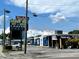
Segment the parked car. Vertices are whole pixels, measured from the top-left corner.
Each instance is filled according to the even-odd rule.
[[[12,50],[18,50],[20,47],[20,43],[16,43],[18,44],[12,44]]]

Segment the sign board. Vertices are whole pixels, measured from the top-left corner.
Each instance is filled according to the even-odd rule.
[[[52,40],[57,40],[57,37],[56,36],[52,36]]]
[[[25,27],[26,20],[25,22],[25,20],[21,21],[23,20],[13,20],[13,18],[10,22],[10,28],[13,29],[21,29]]]
[[[16,20],[23,20],[27,18],[24,16],[16,16]]]
[[[55,34],[63,34],[63,31],[61,30],[57,30],[56,29]]]
[[[25,26],[26,20],[13,20],[13,18],[10,22],[12,26]]]
[[[16,16],[16,20],[12,19],[11,21],[10,19],[10,29],[23,30],[24,30],[25,26],[26,25],[27,25],[26,21],[26,17],[22,16]],[[26,27],[27,29],[27,26]]]

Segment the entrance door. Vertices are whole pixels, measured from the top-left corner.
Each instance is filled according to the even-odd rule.
[[[44,46],[48,46],[48,39],[49,38],[45,37],[43,39],[43,44]]]
[[[52,47],[52,37],[50,36],[48,36],[49,42],[49,47]]]

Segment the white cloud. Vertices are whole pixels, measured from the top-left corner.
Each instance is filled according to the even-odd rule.
[[[37,30],[33,29],[29,29],[27,33],[28,38],[29,37],[39,35],[43,34],[42,33],[42,31]]]
[[[54,35],[55,33],[55,31],[51,30],[53,31],[48,30],[44,30],[46,31],[43,31],[42,35]]]
[[[3,29],[3,25],[4,19],[4,15],[1,15],[0,18],[0,35],[2,33]],[[10,16],[6,16],[6,20],[7,22],[7,18]]]
[[[0,28],[0,34],[2,34],[3,29]]]
[[[70,17],[77,16],[78,18],[79,14],[79,0],[60,0],[62,1],[58,0],[41,0],[43,1],[39,0],[28,0],[29,2],[29,9],[31,12],[40,13],[40,14],[43,13],[52,13],[52,14],[56,11],[60,10],[60,15],[61,14],[63,15],[61,17],[57,16],[56,16],[59,12],[56,12],[58,13],[54,16],[53,17],[57,19],[53,19],[57,22],[63,19],[62,18],[66,19],[64,18],[66,17]],[[25,7],[25,1],[27,0],[8,0],[9,5],[10,4],[13,4],[20,7]]]
[[[25,7],[25,1],[27,0],[7,0],[6,3],[11,4],[13,4],[20,7]]]
[[[79,10],[76,8],[79,8],[78,6],[79,4],[79,0],[70,0],[66,1],[68,0],[64,0],[58,1],[60,0],[41,0],[43,1],[37,0],[28,0],[29,2],[29,8],[32,12],[41,13],[46,13],[53,12],[59,9],[63,10],[61,11],[64,12],[62,11],[71,12]],[[25,1],[27,0],[8,0],[8,2],[17,6],[21,7],[25,7]],[[70,9],[70,7],[71,7],[71,8]]]
[[[68,34],[68,32],[63,32],[63,34]]]
[[[52,14],[49,16],[54,24],[55,23],[62,21],[66,19],[66,17],[60,13],[55,14],[57,15],[52,15]]]
[[[42,31],[34,29],[30,29],[29,31],[28,29],[27,35],[28,37],[40,35],[51,35],[55,34],[55,31],[53,30],[46,30]]]
[[[5,31],[6,34],[10,33],[10,27],[7,27],[7,29]]]
[[[54,35],[55,33],[55,31],[53,30],[49,31],[51,30],[40,31],[40,30],[33,29],[29,29],[27,33],[27,37],[30,37],[40,35]],[[6,34],[10,33],[10,27],[7,27],[7,29],[5,31]],[[3,29],[0,29],[0,34],[1,34]],[[63,34],[68,34],[68,32],[63,32]]]
[[[10,27],[7,27],[5,31],[6,34],[10,33]],[[3,30],[4,29],[0,28],[0,34],[2,34]]]
[[[30,37],[40,35],[49,35],[56,34],[52,31],[44,31],[33,29],[29,29],[27,33],[27,37]],[[10,27],[7,27],[7,29],[5,31],[6,34],[10,33]]]

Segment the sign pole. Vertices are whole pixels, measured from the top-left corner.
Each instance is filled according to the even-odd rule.
[[[24,50],[24,54],[26,54],[27,48],[27,29],[28,25],[27,27],[28,21],[28,0],[26,0],[26,19],[25,30],[25,43]]]

